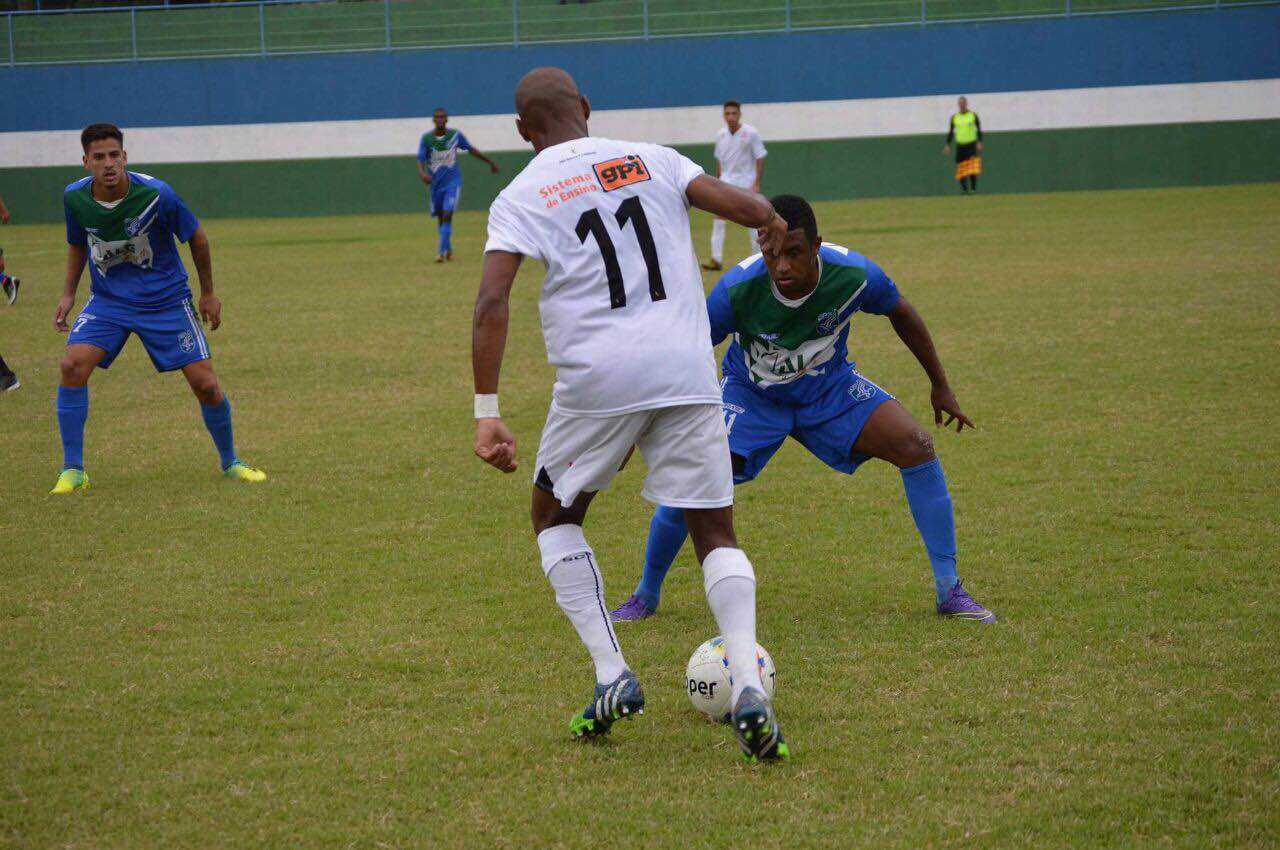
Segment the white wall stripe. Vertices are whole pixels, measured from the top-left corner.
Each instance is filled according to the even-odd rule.
[[[982,116],[984,132],[1269,119],[1280,118],[1280,78],[1248,81],[968,94],[971,105]],[[419,135],[430,127],[430,116],[395,119],[125,129],[127,148],[134,163],[214,162],[345,158],[415,154]],[[855,138],[931,134],[944,137],[948,118],[954,110],[955,94],[919,97],[747,104],[743,115],[769,141]],[[718,106],[600,111],[592,114],[591,130],[595,135],[669,144],[710,143],[722,120]],[[78,130],[0,133],[0,168],[79,165]],[[450,121],[483,151],[529,150],[516,132],[513,115],[453,116]]]

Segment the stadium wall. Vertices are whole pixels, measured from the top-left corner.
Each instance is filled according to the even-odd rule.
[[[61,219],[60,188],[79,174],[78,127],[93,120],[113,120],[125,129],[132,167],[166,178],[206,217],[397,212],[424,209],[426,198],[411,159],[432,107],[445,104],[457,125],[504,168],[496,178],[467,162],[463,208],[481,208],[531,154],[514,132],[509,99],[516,79],[531,66],[558,63],[575,74],[594,103],[593,133],[671,143],[713,169],[708,140],[720,124],[718,103],[730,96],[747,101],[746,118],[760,128],[771,150],[764,188],[826,198],[934,194],[955,191],[941,143],[956,94],[967,93],[987,132],[983,188],[991,193],[1280,181],[1280,6],[719,38],[680,39],[458,51],[432,51],[12,68],[0,69],[0,102],[10,129],[0,135],[0,191],[23,222]],[[103,111],[95,91],[129,92]]]

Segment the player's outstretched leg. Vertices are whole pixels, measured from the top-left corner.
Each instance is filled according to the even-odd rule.
[[[748,760],[784,758],[788,755],[771,702],[765,694],[757,659],[755,579],[753,567],[744,552],[738,548],[733,528],[731,507],[713,509],[686,510],[686,520],[699,558],[702,562],[706,595],[725,644],[725,655],[732,684],[731,703],[734,707],[732,720],[735,734]]]
[[[644,570],[635,592],[623,605],[611,612],[611,618],[616,622],[636,621],[655,615],[659,605],[662,585],[669,570],[688,536],[688,531],[682,509],[661,506],[656,509],[652,519],[646,548]]]
[[[203,420],[219,455],[220,466],[225,476],[233,480],[254,483],[265,481],[267,477],[265,473],[240,461],[236,455],[230,402],[221,389],[209,360],[205,359],[184,366],[182,370],[199,402]]]
[[[956,559],[957,551],[954,509],[940,461],[934,452],[932,438],[898,402],[889,399],[876,408],[867,421],[854,446],[854,453],[884,459],[899,467],[908,504],[926,550],[934,573],[938,614],[945,617],[991,623],[997,620],[995,613],[977,603],[964,588],[957,573]]]
[[[589,737],[605,734],[616,721],[643,713],[644,695],[637,679],[627,666],[604,604],[604,584],[594,552],[587,542],[581,525],[593,494],[585,493],[578,497],[571,508],[563,508],[551,494],[535,488],[533,498],[533,517],[544,572],[555,592],[557,603],[574,627],[595,663],[596,684],[592,697],[586,708],[571,720],[570,732],[573,737]]]

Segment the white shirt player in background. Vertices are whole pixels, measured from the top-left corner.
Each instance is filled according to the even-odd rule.
[[[759,133],[752,125],[741,122],[741,106],[738,101],[728,100],[723,107],[725,125],[717,131],[714,153],[717,163],[717,177],[732,185],[758,193],[761,186],[767,152]],[[709,270],[719,270],[723,268],[726,223],[723,219],[718,217],[713,221],[711,241],[711,259],[702,267]],[[749,229],[748,236],[750,248],[747,254],[754,254],[757,249],[754,237]]]
[[[591,107],[567,72],[543,67],[527,73],[516,89],[517,130],[537,151],[532,161],[497,197],[489,210],[489,236],[472,331],[477,456],[506,473],[517,469],[516,439],[500,417],[496,392],[508,327],[509,294],[523,256],[545,264],[539,311],[549,360],[558,370],[535,466],[532,516],[544,570],[564,611],[593,658],[597,683],[591,703],[570,722],[575,738],[604,734],[616,720],[642,713],[645,696],[627,666],[607,611],[599,566],[581,528],[589,505],[638,447],[648,469],[643,494],[652,502],[684,508],[703,572],[707,597],[726,644],[733,681],[734,729],[748,761],[787,757],[775,714],[760,682],[755,653],[755,582],[752,564],[737,545],[732,518],[732,473],[702,286],[689,229],[689,205],[759,230],[763,244],[773,250],[786,237],[786,225],[764,198],[712,178],[678,152],[661,146],[590,137],[586,126]]]

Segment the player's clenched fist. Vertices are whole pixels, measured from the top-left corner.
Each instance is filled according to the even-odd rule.
[[[500,418],[483,418],[476,421],[476,433],[475,454],[481,459],[505,473],[513,472],[517,467],[515,437]]]

